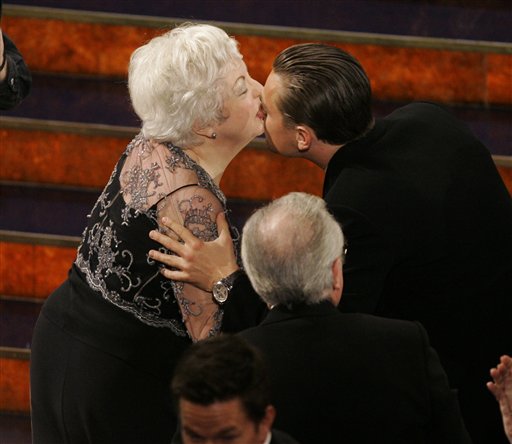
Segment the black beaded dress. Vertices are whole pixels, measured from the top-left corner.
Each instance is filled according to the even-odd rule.
[[[190,285],[167,280],[159,271],[160,265],[148,258],[149,249],[164,249],[149,238],[149,231],[162,228],[159,223],[164,216],[180,221],[198,237],[204,240],[217,238],[216,213],[226,210],[226,198],[209,175],[181,149],[172,145],[148,141],[140,133],[131,142],[117,164],[108,183],[94,206],[67,280],[49,297],[42,309],[34,332],[31,362],[31,395],[33,443],[169,443],[176,427],[169,384],[175,364],[181,354],[195,339],[185,326],[186,316],[193,316],[202,308],[193,302],[200,290]],[[215,306],[209,334],[213,335],[221,331],[233,331],[256,324],[264,313],[263,305],[251,295],[251,300],[234,299],[221,308]],[[233,325],[229,325],[229,316],[224,317],[224,312],[234,306]],[[241,310],[236,309],[237,304],[245,305]]]

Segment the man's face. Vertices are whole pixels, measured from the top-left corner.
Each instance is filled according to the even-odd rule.
[[[223,402],[216,402],[207,406],[196,404],[181,398],[179,402],[182,440],[184,444],[249,444],[262,444],[270,430],[272,420],[268,421],[265,417],[260,424],[255,424],[246,414],[240,399],[236,398],[232,400]]]
[[[270,150],[281,154],[285,156],[295,156],[299,154],[297,149],[296,132],[293,128],[289,128],[284,125],[284,119],[283,115],[279,110],[276,105],[279,94],[283,87],[281,78],[272,71],[269,75],[264,86],[262,94],[262,107],[266,114],[265,121],[265,133],[267,144]]]

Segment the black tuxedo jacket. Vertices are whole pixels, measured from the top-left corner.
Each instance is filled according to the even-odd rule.
[[[301,444],[293,438],[288,434],[278,430],[274,429],[273,428],[271,437],[270,444]]]
[[[391,320],[358,314],[342,314],[329,301],[312,306],[303,306],[290,310],[279,307],[270,311],[262,324],[238,334],[263,352],[271,379],[274,404],[277,410],[275,427],[288,433],[303,444],[398,443],[419,443],[452,444],[470,442],[462,421],[455,393],[449,389],[447,379],[434,350],[430,347],[424,330],[419,323]]]
[[[461,406],[469,430],[476,442],[487,444],[505,442],[496,402],[486,388],[490,368],[497,364],[501,354],[512,352],[512,202],[488,151],[468,130],[464,125],[440,107],[424,102],[402,107],[378,122],[368,135],[339,149],[328,165],[324,186],[324,199],[346,233],[348,252],[344,269],[345,285],[340,310],[348,312],[365,312],[387,317],[420,321],[426,329],[453,386],[458,389]]]
[[[278,430],[272,429],[270,444],[302,444],[298,442],[288,434],[284,432]],[[174,435],[172,439],[171,444],[183,444],[181,436],[181,432],[178,430]]]

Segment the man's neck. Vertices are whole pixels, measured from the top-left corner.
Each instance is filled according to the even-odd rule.
[[[337,151],[343,147],[343,145],[333,145],[319,141],[316,141],[314,146],[306,153],[304,157],[318,166],[325,171],[330,161]]]
[[[347,144],[339,145],[334,145],[320,141],[321,140],[316,139],[313,146],[310,149],[305,155],[306,158],[324,170],[326,170],[329,163],[332,158],[339,149],[343,148]],[[358,137],[352,140],[357,140],[363,137],[371,131],[375,125],[375,119],[372,119],[366,130]]]

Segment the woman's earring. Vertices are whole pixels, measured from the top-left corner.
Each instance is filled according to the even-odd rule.
[[[209,138],[215,140],[217,137],[217,133],[215,132],[213,132]]]

